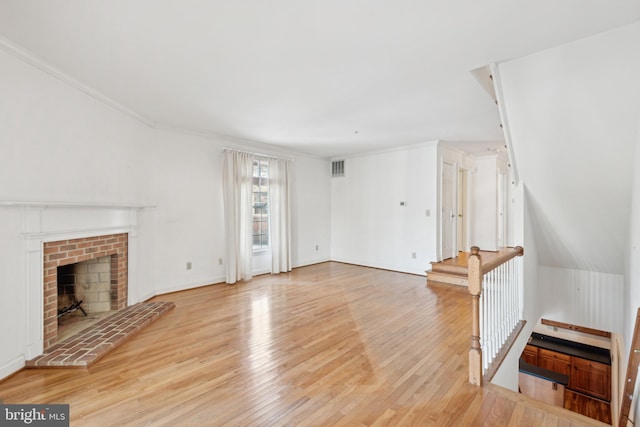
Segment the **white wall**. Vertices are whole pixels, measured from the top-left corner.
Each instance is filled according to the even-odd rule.
[[[24,354],[27,349],[28,326],[26,316],[28,302],[25,295],[26,293],[23,276],[24,272],[22,255],[23,245],[16,232],[22,225],[19,209],[12,208],[0,208],[0,293],[2,297],[0,301],[0,341],[4,344],[0,345],[0,379],[21,368],[24,364],[25,359]]]
[[[153,180],[154,203],[157,207],[149,214],[153,215],[155,232],[152,237],[155,253],[155,271],[162,273],[155,276],[156,290],[162,293],[187,287],[224,281],[224,265],[218,265],[219,258],[224,258],[224,223],[222,201],[222,142],[209,140],[203,137],[158,129],[155,133],[153,164],[149,178]],[[192,270],[186,270],[186,262],[191,262]]]
[[[634,171],[632,189],[632,198],[630,227],[628,249],[627,247],[626,268],[627,272],[625,282],[624,299],[626,303],[624,306],[624,338],[625,352],[628,353],[631,345],[636,316],[640,305],[640,116],[638,125],[637,140],[633,159]]]
[[[477,246],[483,250],[494,251],[498,250],[497,243],[498,232],[497,227],[498,185],[497,187],[496,156],[483,156],[476,159],[475,185],[474,198],[475,213],[474,220],[475,225],[471,241],[472,246]]]
[[[152,134],[148,127],[27,64],[0,49],[0,116],[2,120],[0,130],[2,153],[0,157],[0,200],[45,200],[149,204],[152,184],[144,177],[149,168]]]
[[[134,268],[130,268],[130,304],[157,294],[224,281],[224,266],[217,263],[224,253],[221,175],[221,154],[224,146],[278,155],[274,150],[264,151],[259,144],[154,128],[100,101],[49,73],[44,72],[4,50],[0,51],[0,226],[0,324],[17,326],[0,328],[0,379],[22,367],[27,356],[28,325],[34,321],[25,317],[31,302],[26,286],[25,232],[27,208],[6,205],[6,201],[50,201],[82,204],[143,205],[143,209],[136,209],[135,242],[137,257]],[[293,267],[330,259],[330,184],[328,176],[330,165],[327,160],[289,153],[281,153],[294,159],[292,254]],[[68,223],[71,228],[92,223],[96,210],[71,208],[68,213],[79,221]],[[101,216],[113,216],[113,224],[121,218],[122,209],[99,210]],[[44,207],[42,218],[50,218],[52,209]],[[186,270],[186,262],[192,262],[192,270]]]
[[[540,317],[617,333],[624,328],[624,317],[621,309],[624,305],[624,279],[622,275],[543,266],[539,264],[536,243],[538,235],[536,224],[531,218],[531,208],[526,187],[521,183],[514,196],[518,198],[523,197],[523,224],[521,246],[525,247],[525,254],[522,260],[524,286],[522,293],[523,318],[527,323],[494,377],[492,383],[517,391],[518,387],[518,359],[531,333],[538,324]]]
[[[521,305],[523,312],[522,318],[526,320],[528,324],[527,327],[533,329],[533,327],[540,317],[542,306],[539,285],[539,262],[536,238],[536,231],[532,223],[529,211],[529,200],[526,188],[523,183],[519,183],[514,194],[517,206],[515,209],[522,220],[522,222],[516,226],[516,235],[517,245],[524,247],[523,266],[523,287],[521,295],[522,300]]]
[[[640,55],[640,23],[631,25],[499,64],[500,82],[504,96],[503,107],[507,113],[515,160],[520,178],[527,186],[531,201],[541,263],[548,266],[617,274],[624,274],[624,255],[628,237],[633,149],[637,136],[637,119],[640,107]]]
[[[620,333],[623,328],[623,315],[621,307],[623,307],[624,277],[621,275],[552,267],[540,266],[539,273],[539,295],[542,309],[541,316],[553,320],[613,332]]]
[[[235,141],[229,139],[205,137],[181,132],[158,130],[155,137],[153,162],[154,200],[157,207],[151,213],[156,231],[154,239],[156,271],[162,271],[162,277],[155,277],[156,292],[165,293],[173,290],[225,281],[224,220],[222,201],[222,152],[225,147],[244,148]],[[294,156],[292,188],[292,265],[295,267],[328,260],[330,251],[329,239],[330,229],[329,205],[330,201],[329,162],[325,160],[300,155]],[[254,274],[261,274],[270,271],[270,253],[254,256]],[[261,150],[265,154],[279,154],[270,150]],[[186,270],[186,262],[191,262],[192,270]]]
[[[294,166],[294,179],[292,185],[292,233],[295,238],[292,243],[292,262],[294,266],[308,265],[329,260],[331,252],[331,185],[330,176],[331,166],[330,161],[300,156],[295,159]]]
[[[149,150],[152,140],[152,134],[147,126],[113,109],[5,52],[0,49],[0,118],[0,201],[19,201],[23,200],[123,204],[149,204],[153,187],[145,175],[149,169]],[[22,233],[28,228],[26,208],[4,207],[0,210],[0,234],[2,238],[0,248],[0,292],[2,299],[0,338],[0,378],[20,367],[28,350],[29,323],[33,320],[27,318],[28,308],[42,302],[28,300],[27,267],[24,251],[27,244]],[[105,222],[117,222],[118,212],[113,212],[113,217]],[[88,211],[84,214],[90,220],[94,212]],[[48,224],[35,224],[44,227]]]
[[[345,158],[345,177],[331,178],[331,256],[334,260],[424,275],[429,266],[429,262],[436,260],[437,161],[437,147],[435,143],[427,143],[420,146],[401,148],[396,150]],[[430,216],[426,217],[425,210],[430,210]],[[417,258],[411,258],[414,251]]]
[[[632,199],[630,229],[625,267],[626,271],[624,295],[625,304],[623,309],[624,315],[624,332],[621,352],[622,358],[619,376],[620,392],[624,391],[626,372],[626,364],[630,357],[631,348],[636,318],[640,304],[640,124],[639,122],[637,141],[633,158],[634,170],[632,189]],[[631,409],[631,414],[634,420],[640,419],[640,407],[638,398],[640,394],[640,377],[637,377],[633,399],[634,404]]]

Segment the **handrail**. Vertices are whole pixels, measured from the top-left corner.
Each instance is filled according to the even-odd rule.
[[[519,305],[519,289],[517,267],[511,260],[524,254],[523,247],[506,248],[498,252],[484,255],[488,260],[483,263],[479,247],[473,246],[468,261],[468,287],[472,300],[472,324],[471,343],[469,353],[469,383],[482,386],[483,375],[489,366],[508,340],[520,322],[516,306]]]
[[[524,249],[520,246],[515,247],[511,247],[505,248],[497,252],[495,257],[486,261],[482,263],[482,274],[485,274],[501,265],[518,256],[524,256]],[[471,255],[479,255],[480,250],[476,245],[471,248]]]

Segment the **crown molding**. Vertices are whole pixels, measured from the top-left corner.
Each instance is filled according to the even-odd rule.
[[[253,152],[258,151],[263,153],[268,156],[299,158],[308,158],[313,159],[328,160],[328,157],[320,156],[296,150],[283,146],[230,135],[216,132],[209,130],[201,129],[159,121],[154,125],[157,130],[194,136],[207,139],[224,141],[229,148]]]
[[[375,155],[384,154],[393,152],[402,151],[412,150],[431,147],[437,147],[440,141],[441,140],[435,139],[412,144],[401,145],[394,147],[385,148],[377,150],[365,151],[348,154],[337,156],[331,156],[330,161],[343,160],[351,158],[364,157]]]
[[[125,204],[117,203],[80,202],[43,201],[24,201],[4,200],[0,200],[0,207],[20,207],[43,208],[78,208],[101,209],[135,209],[156,208],[156,205]]]
[[[0,48],[6,52],[70,86],[82,92],[100,102],[129,116],[152,128],[157,125],[154,121],[131,109],[119,103],[98,91],[95,90],[59,69],[48,64],[41,58],[38,57],[24,48],[0,35]]]
[[[134,110],[127,107],[48,63],[44,60],[23,47],[0,35],[0,49],[69,86],[118,111],[132,118],[153,129],[196,136],[208,139],[221,139],[243,150],[264,152],[270,155],[279,156],[285,156],[293,158],[305,158],[328,161],[337,158],[357,157],[388,152],[434,145],[438,141],[432,141],[392,148],[350,154],[343,156],[323,156],[293,149],[285,146],[226,134],[204,129],[199,129],[164,121],[155,121]]]

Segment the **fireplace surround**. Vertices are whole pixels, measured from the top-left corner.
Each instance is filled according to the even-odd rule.
[[[45,242],[43,249],[43,305],[44,309],[43,324],[43,345],[45,350],[57,342],[58,320],[58,304],[57,267],[109,256],[111,257],[111,310],[119,310],[127,306],[128,292],[128,233],[120,233],[100,236]]]
[[[151,231],[138,223],[152,220],[154,205],[101,202],[0,200],[0,212],[3,216],[5,230],[20,230],[3,234],[2,253],[13,268],[7,272],[7,278],[18,286],[5,286],[7,293],[5,298],[13,302],[5,305],[3,320],[11,319],[12,327],[5,331],[2,344],[6,358],[0,361],[0,379],[24,367],[26,362],[43,355],[45,348],[45,311],[56,315],[55,322],[47,322],[47,347],[60,338],[57,333],[57,287],[51,285],[47,277],[47,294],[45,298],[45,277],[53,273],[44,271],[45,258],[58,264],[71,257],[88,258],[98,257],[101,251],[109,257],[116,255],[114,266],[118,271],[118,307],[128,307],[154,296],[152,285],[142,286],[141,279],[146,279],[148,270],[141,271],[139,260],[139,234]],[[98,245],[84,252],[73,255],[68,252],[86,248],[67,249],[67,254],[60,253],[51,259],[53,244],[72,244],[82,239],[97,239],[113,235],[122,235],[116,248],[100,248],[111,244]],[[127,264],[122,261],[126,252]],[[153,237],[149,233],[148,238],[152,241]],[[45,244],[48,254],[44,254]],[[10,354],[16,355],[9,359]]]

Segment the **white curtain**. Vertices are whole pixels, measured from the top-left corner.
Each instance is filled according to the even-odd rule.
[[[253,154],[229,150],[225,150],[223,154],[223,183],[226,253],[226,282],[232,284],[239,280],[248,280],[252,278],[252,260],[253,256],[252,227],[252,196]]]
[[[269,167],[270,229],[272,261],[271,273],[275,274],[278,273],[291,271],[291,246],[290,207],[291,203],[290,198],[291,160],[276,158],[269,158]]]

